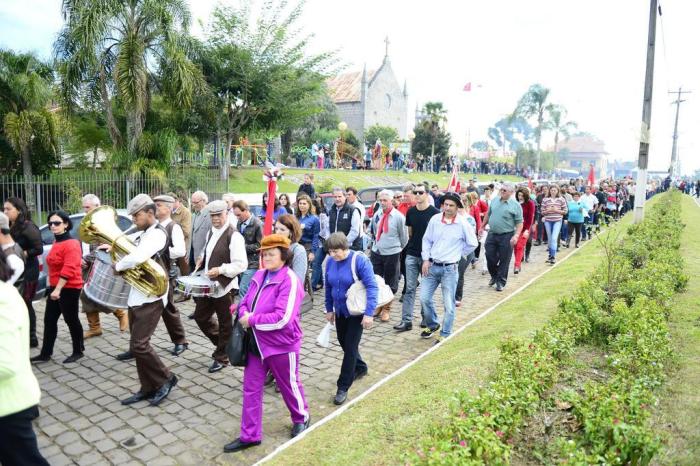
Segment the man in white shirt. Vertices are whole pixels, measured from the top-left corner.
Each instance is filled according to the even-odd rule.
[[[360,211],[362,218],[366,217],[366,210],[363,204],[357,196],[358,190],[352,186],[348,186],[346,189],[347,202],[354,207]]]
[[[593,223],[594,214],[599,202],[597,197],[593,194],[590,186],[586,186],[580,201],[585,210],[584,219],[584,226],[582,232],[582,240],[584,241],[591,237],[590,225]]]
[[[202,270],[212,282],[217,284],[210,296],[194,298],[196,305],[194,315],[194,319],[206,337],[214,344],[216,348],[212,355],[214,360],[208,369],[209,373],[218,372],[229,363],[225,348],[227,341],[231,335],[232,323],[230,308],[233,301],[231,292],[237,285],[237,276],[248,268],[248,262],[244,237],[229,223],[227,205],[225,201],[219,200],[209,204],[208,209],[212,226],[207,236],[202,258],[197,262],[196,270]]]
[[[21,285],[25,266],[21,247],[15,243],[10,233],[9,219],[4,213],[0,212],[0,246],[5,254],[7,263],[13,271],[12,275],[6,282],[17,287]]]
[[[153,406],[160,404],[168,395],[177,382],[177,378],[162,362],[150,344],[150,340],[163,313],[167,301],[168,289],[160,296],[147,295],[132,286],[128,299],[131,334],[129,351],[134,355],[141,388],[131,396],[121,401],[122,405],[130,405],[146,399]],[[159,225],[155,215],[156,209],[154,201],[147,194],[138,194],[127,204],[127,210],[138,230],[134,235],[130,235],[136,245],[134,250],[113,265],[116,271],[120,272],[137,267],[152,258],[156,258],[167,253],[168,249],[167,233],[163,227]]]
[[[182,228],[171,219],[171,214],[175,202],[174,198],[168,195],[161,195],[154,198],[156,209],[156,217],[159,223],[165,230],[168,236],[168,264],[169,268],[168,272],[170,281],[170,287],[168,293],[168,299],[162,317],[170,338],[174,345],[172,352],[173,356],[178,356],[188,348],[184,327],[181,321],[180,314],[174,303],[174,289],[176,285],[176,279],[179,275],[179,270],[176,263],[177,259],[185,257],[186,253],[186,245]]]

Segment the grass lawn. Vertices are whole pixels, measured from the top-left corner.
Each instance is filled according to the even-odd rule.
[[[502,305],[477,323],[452,339],[444,346],[374,392],[355,406],[313,432],[272,459],[271,465],[341,464],[392,465],[405,463],[403,455],[416,447],[420,439],[428,433],[430,426],[441,421],[448,413],[455,391],[466,389],[474,394],[491,372],[498,357],[497,345],[505,335],[529,337],[548,320],[555,311],[560,297],[573,291],[579,282],[585,279],[602,260],[601,246],[594,240],[589,242],[576,254],[531,285],[528,289]],[[629,214],[620,224],[625,225],[632,221]]]
[[[700,461],[700,267],[700,208],[689,196],[683,196],[682,220],[686,227],[682,235],[681,252],[686,261],[686,271],[690,278],[686,292],[677,296],[670,317],[670,323],[674,347],[677,355],[676,367],[661,393],[661,400],[655,420],[658,430],[666,433],[667,444],[654,461],[655,464],[672,465],[697,465]]]
[[[436,182],[442,189],[446,188],[450,177],[444,173],[438,174],[421,172],[409,174],[395,171],[333,170],[314,170],[314,174],[317,191],[324,191],[335,186],[354,186],[359,189],[385,185],[400,185],[409,181],[416,182],[426,180],[431,183]],[[231,191],[235,193],[256,193],[264,191],[261,169],[235,169],[231,169],[231,178],[229,184]],[[311,171],[307,169],[290,169],[285,169],[285,175],[280,183],[280,192],[296,192],[299,186],[303,181],[303,175]],[[495,179],[514,182],[523,181],[521,177],[509,176],[477,175],[478,181],[491,181]],[[461,179],[465,181],[473,176],[464,174]]]

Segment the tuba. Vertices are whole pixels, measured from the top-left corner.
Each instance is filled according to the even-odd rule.
[[[111,259],[115,263],[135,250],[136,246],[117,225],[117,214],[114,208],[107,206],[100,206],[87,213],[80,224],[78,233],[80,240],[86,243],[97,243],[111,245]],[[168,290],[168,276],[161,265],[149,257],[147,261],[131,269],[120,272],[125,281],[146,295],[161,296]]]

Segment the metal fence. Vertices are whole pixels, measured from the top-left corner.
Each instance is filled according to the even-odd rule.
[[[225,192],[230,191],[228,180],[220,180],[219,170],[215,168],[198,168],[188,167],[175,169],[166,175],[158,176],[154,175],[146,176],[142,175],[130,176],[106,170],[87,171],[59,170],[45,176],[35,176],[27,184],[22,176],[0,176],[0,194],[3,200],[13,196],[28,200],[27,189],[31,189],[35,198],[35,206],[28,206],[36,223],[41,224],[47,214],[53,210],[60,209],[73,213],[81,211],[81,197],[88,193],[96,194],[103,204],[125,209],[128,200],[139,193],[146,193],[152,196],[171,191],[179,193],[188,198],[196,190],[201,190],[207,193],[210,198],[218,198]]]

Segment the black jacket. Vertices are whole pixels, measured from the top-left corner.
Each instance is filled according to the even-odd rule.
[[[251,215],[247,225],[242,231],[240,222],[238,228],[244,238],[245,242],[245,246],[248,262],[248,269],[259,269],[259,250],[263,234],[263,223],[256,217]]]
[[[43,246],[39,229],[32,221],[26,220],[23,225],[15,225],[11,230],[11,234],[14,240],[22,249],[27,255],[25,262],[25,266],[24,279],[25,283],[34,282],[38,280],[39,274],[39,267],[38,256],[43,255]]]
[[[314,184],[301,184],[299,187],[298,192],[297,194],[301,193],[305,193],[306,194],[313,200],[315,197],[315,189],[313,185]]]

